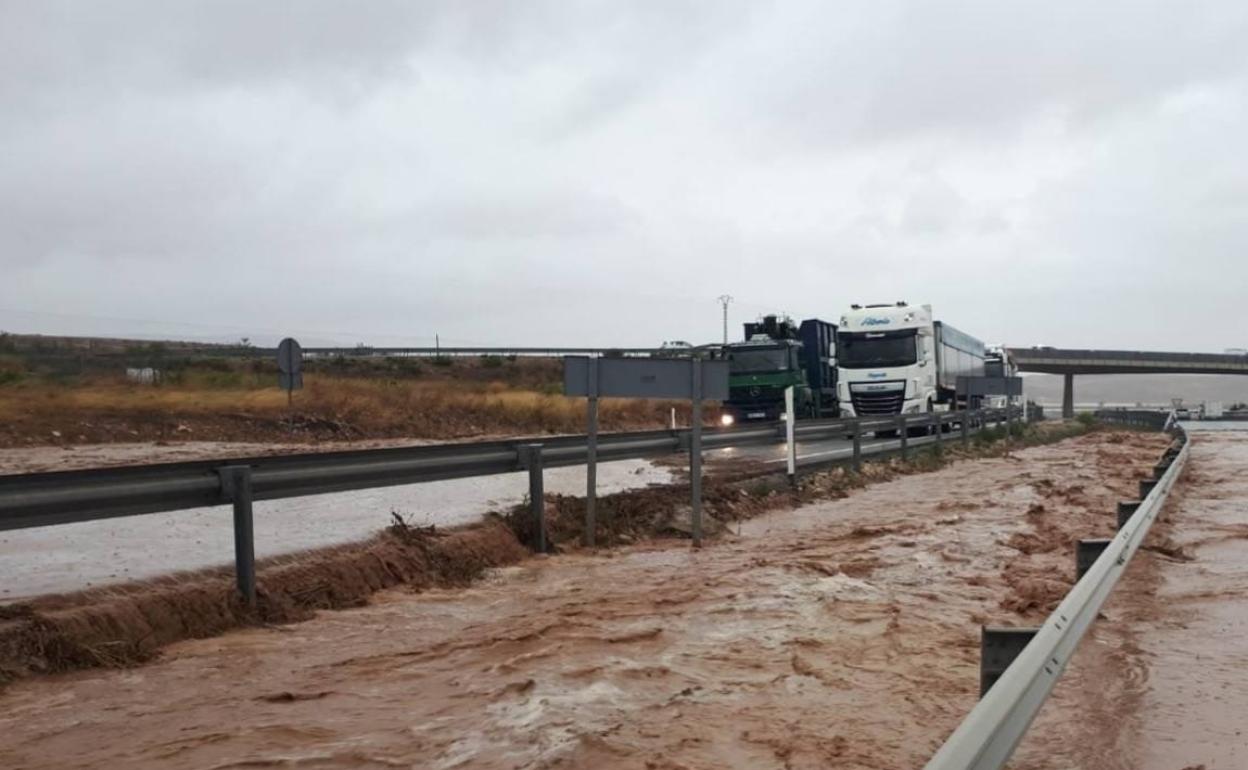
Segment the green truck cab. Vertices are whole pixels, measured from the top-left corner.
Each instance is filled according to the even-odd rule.
[[[794,406],[796,418],[835,417],[839,414],[836,390],[835,325],[811,318],[796,326],[790,319],[769,315],[759,321],[745,324],[745,341],[726,345],[721,349],[729,364],[729,400],[723,404],[722,420],[725,425],[748,421],[772,421],[780,419],[785,411],[785,389],[794,387]]]

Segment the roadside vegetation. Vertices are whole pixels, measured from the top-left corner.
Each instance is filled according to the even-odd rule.
[[[585,430],[585,401],[562,396],[562,363],[553,359],[513,359],[496,356],[427,359],[350,357],[306,362],[303,386],[288,407],[286,392],[278,388],[275,362],[253,358],[213,358],[147,344],[122,352],[95,353],[18,349],[0,347],[0,446],[184,440],[292,442],[380,438],[451,439],[498,435],[577,433]],[[603,430],[657,429],[668,425],[673,406],[682,422],[689,420],[687,404],[623,399],[604,399],[599,408]]]

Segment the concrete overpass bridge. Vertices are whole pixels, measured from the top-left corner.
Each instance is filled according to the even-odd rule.
[[[1074,376],[1080,374],[1225,374],[1248,375],[1248,355],[1163,352],[1059,349],[1046,347],[1008,348],[1008,352],[1020,371],[1064,375],[1063,406],[1063,417],[1074,417]]]

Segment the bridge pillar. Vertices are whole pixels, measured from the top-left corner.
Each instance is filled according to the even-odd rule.
[[[1074,401],[1073,374],[1068,373],[1064,375],[1062,415],[1063,419],[1074,419]]]

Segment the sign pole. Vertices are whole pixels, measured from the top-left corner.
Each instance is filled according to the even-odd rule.
[[[285,338],[279,344],[277,351],[277,361],[279,373],[279,386],[287,390],[288,414],[293,408],[293,391],[302,387],[302,349],[298,342],[292,338]]]
[[[1004,395],[1005,410],[1005,453],[1008,458],[1010,456],[1011,430],[1011,398],[1009,389],[1008,374],[1006,370],[1006,363],[1004,359],[1002,362],[1002,387]]]
[[[678,432],[679,448],[690,451],[691,520],[690,530],[696,548],[701,546],[703,533],[702,508],[702,457],[703,403],[705,399],[724,400],[728,398],[728,361],[689,357],[680,359],[570,356],[564,358],[564,395],[587,398],[589,429],[587,439],[587,494],[586,517],[583,538],[586,543],[596,540],[596,483],[598,400],[603,397],[621,397],[689,400],[692,404],[691,429],[688,434]]]
[[[692,363],[692,405],[690,458],[692,529],[693,546],[700,549],[702,542],[702,515],[701,496],[702,480],[701,476],[702,466],[701,448],[702,430],[702,386],[703,362],[701,358],[695,358]]]
[[[596,538],[596,472],[598,433],[598,395],[599,391],[598,374],[598,359],[594,357],[588,361],[588,401],[587,486],[584,543],[587,547],[594,547]]]
[[[796,452],[794,431],[795,427],[794,386],[790,386],[785,389],[786,429],[786,442],[787,468],[790,484],[796,485]]]

